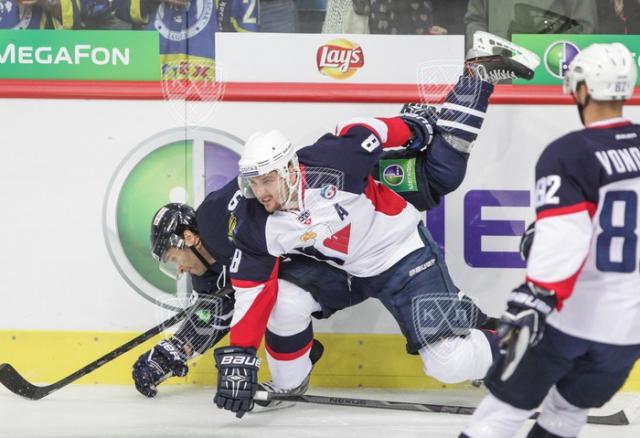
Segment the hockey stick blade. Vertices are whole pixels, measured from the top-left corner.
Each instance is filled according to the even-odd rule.
[[[18,395],[34,400],[38,400],[49,394],[46,388],[39,387],[28,382],[16,371],[14,367],[7,363],[0,365],[0,382],[9,390]]]
[[[263,391],[257,391],[255,398],[257,400],[268,400],[289,401],[327,405],[358,407],[367,408],[384,409],[433,413],[445,413],[463,415],[472,415],[475,410],[474,407],[406,402],[363,399],[309,395],[276,394]],[[631,424],[623,409],[613,414],[600,416],[589,416],[587,422],[591,424],[609,425],[614,426]],[[535,412],[529,419],[534,419],[538,417],[539,413]]]
[[[198,307],[198,302],[184,309],[165,321],[117,348],[66,377],[52,384],[45,386],[36,386],[26,380],[16,371],[14,367],[7,363],[0,365],[0,383],[12,392],[16,394],[32,400],[39,400],[86,375],[105,364],[129,351],[170,327],[174,325],[192,313]],[[228,294],[234,290],[230,287],[225,287],[212,294],[216,296],[223,296]]]

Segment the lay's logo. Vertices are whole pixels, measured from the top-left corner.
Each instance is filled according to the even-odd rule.
[[[316,57],[318,70],[323,74],[333,78],[343,80],[353,76],[358,69],[364,66],[364,54],[362,48],[357,44],[345,39],[339,38],[330,41],[326,44],[318,48]]]

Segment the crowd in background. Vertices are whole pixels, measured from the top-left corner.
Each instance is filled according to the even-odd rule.
[[[482,29],[506,37],[513,33],[572,33],[637,34],[640,28],[640,0],[0,0],[0,29],[134,29],[159,27],[170,16],[173,21],[168,27],[188,26],[190,21],[194,24],[204,16],[215,17],[216,31],[253,31],[266,32],[406,34],[430,35],[461,34],[471,35],[475,30]]]
[[[357,34],[444,35],[451,34],[466,35],[467,46],[471,46],[473,31],[484,30],[509,39],[513,33],[640,34],[640,0],[0,0],[0,29],[68,29],[119,30],[144,29],[159,33],[161,76],[167,79],[215,80],[215,32],[255,32]]]

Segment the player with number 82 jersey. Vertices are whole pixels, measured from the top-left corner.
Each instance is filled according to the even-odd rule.
[[[527,280],[539,286],[556,292],[558,312],[553,312],[548,319],[548,324],[566,333],[583,339],[615,345],[640,344],[640,321],[637,317],[640,307],[640,199],[640,127],[621,117],[601,121],[562,137],[548,146],[540,157],[536,167],[536,233],[527,265]]]

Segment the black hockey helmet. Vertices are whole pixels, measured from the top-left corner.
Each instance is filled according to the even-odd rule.
[[[180,249],[184,248],[185,244],[183,234],[186,229],[198,233],[195,210],[189,205],[181,203],[169,203],[158,210],[155,214],[152,221],[150,237],[152,255],[160,264],[160,268],[162,272],[173,278],[177,278],[177,274],[173,265],[166,260],[167,250],[172,247]]]

